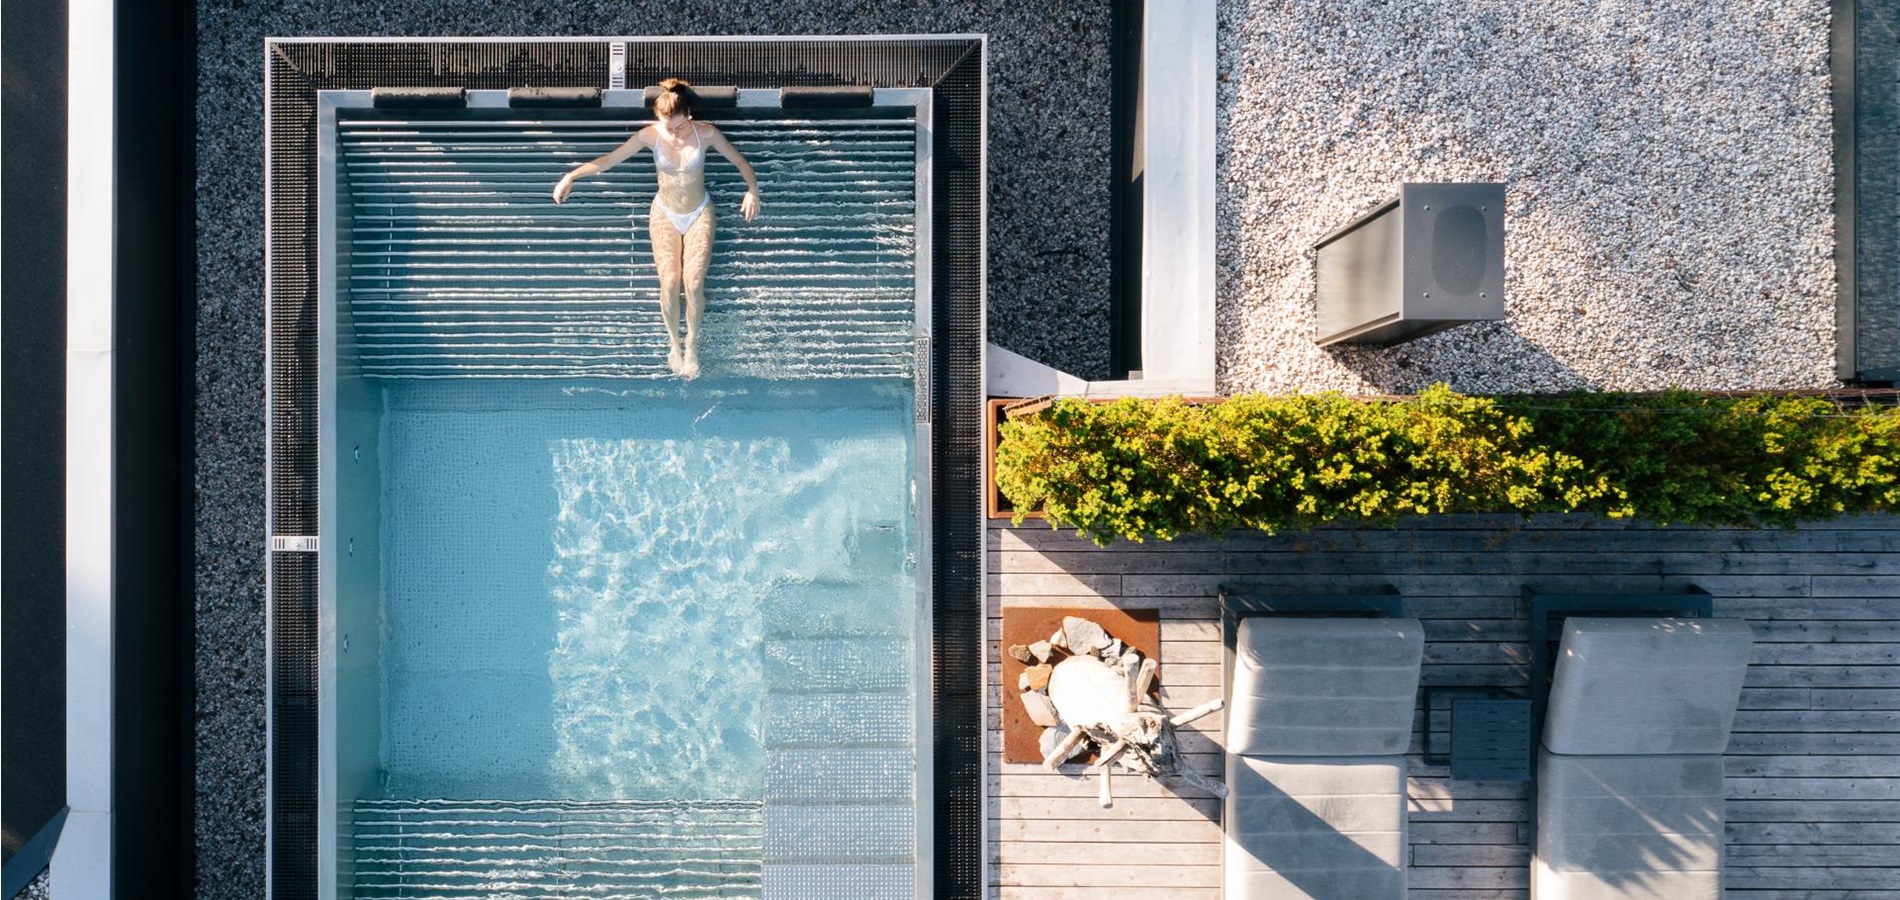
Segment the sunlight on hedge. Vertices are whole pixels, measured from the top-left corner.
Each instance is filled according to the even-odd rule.
[[[1221,404],[1191,405],[1177,399],[1125,399],[1104,405],[1066,398],[1040,414],[1003,423],[996,461],[997,486],[1019,512],[1041,508],[1053,523],[1074,527],[1099,542],[1245,529],[1302,529],[1333,522],[1385,523],[1417,514],[1579,512],[1665,524],[1772,526],[1894,508],[1900,495],[1900,409],[1845,409],[1828,400],[1808,397],[1709,397],[1681,391],[1658,395],[1580,394],[1557,397],[1471,397],[1438,386],[1406,400],[1364,401],[1339,395],[1237,396]]]

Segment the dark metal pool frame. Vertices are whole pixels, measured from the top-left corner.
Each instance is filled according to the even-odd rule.
[[[319,321],[317,91],[417,86],[501,89],[520,87],[614,87],[650,84],[669,76],[742,88],[843,85],[928,88],[932,107],[931,372],[919,391],[932,399],[932,504],[931,781],[932,839],[919,850],[920,884],[942,900],[979,899],[983,889],[982,676],[982,357],[984,341],[986,55],[981,36],[859,38],[327,39],[273,39],[266,43],[266,214],[267,604],[269,696],[267,887],[272,900],[318,897],[319,565],[314,548],[319,529]]]

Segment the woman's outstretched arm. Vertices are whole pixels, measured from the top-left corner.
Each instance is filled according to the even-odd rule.
[[[565,175],[553,189],[552,196],[555,203],[559,204],[564,203],[578,179],[598,174],[611,168],[647,147],[644,136],[647,129],[643,128],[614,150],[607,154],[580,165]]]
[[[748,185],[748,191],[741,203],[741,211],[747,222],[755,219],[760,209],[760,199],[755,171],[749,162],[723,134],[716,126],[702,123],[708,130],[708,142],[737,168]]]

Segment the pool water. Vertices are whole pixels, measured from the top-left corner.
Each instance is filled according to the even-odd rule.
[[[910,490],[911,399],[877,384],[798,387],[742,379],[664,392],[564,386],[407,384],[389,387],[383,449],[385,540],[384,750],[390,796],[475,799],[758,799],[764,797],[767,739],[801,742],[825,729],[877,731],[875,743],[906,747],[917,584]]]
[[[770,109],[719,121],[757,169],[766,208],[756,223],[738,219],[738,174],[721,160],[707,168],[719,222],[700,344],[703,375],[687,382],[670,375],[645,222],[654,184],[646,157],[584,182],[559,208],[547,196],[561,172],[616,147],[645,117],[623,109],[592,118],[366,116],[338,120],[334,514],[338,890],[360,898],[534,897],[914,898],[917,804],[918,633],[923,616],[916,460],[917,122],[898,110],[821,121]]]

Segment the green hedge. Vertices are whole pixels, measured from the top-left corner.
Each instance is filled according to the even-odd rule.
[[[1103,405],[1065,398],[1040,414],[1003,423],[996,463],[997,485],[1018,511],[1041,509],[1053,522],[1074,527],[1096,540],[1161,538],[1242,528],[1273,531],[1347,521],[1381,524],[1415,514],[1581,512],[1667,524],[1778,526],[1848,514],[1891,510],[1900,504],[1900,409],[1845,409],[1824,398],[1778,396],[1716,397],[1684,392],[1639,395],[1606,393],[1531,397],[1473,397],[1437,385],[1413,399],[1368,402],[1339,395],[1237,396],[1219,404],[1193,405],[1177,399],[1125,399]]]

